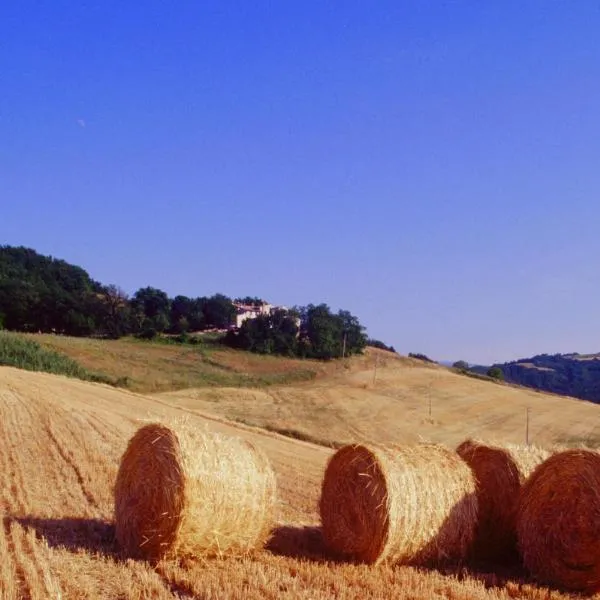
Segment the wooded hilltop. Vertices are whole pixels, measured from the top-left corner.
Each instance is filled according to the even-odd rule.
[[[355,316],[344,309],[334,313],[325,303],[276,310],[244,321],[240,327],[235,327],[236,303],[259,306],[264,302],[260,298],[250,297],[234,299],[219,293],[209,296],[190,297],[179,295],[172,298],[163,290],[150,286],[140,288],[131,297],[115,284],[106,285],[94,280],[84,269],[60,259],[42,255],[32,249],[24,247],[0,246],[0,327],[14,331],[52,333],[74,336],[104,337],[114,339],[129,335],[150,339],[167,334],[177,341],[193,343],[195,339],[190,333],[217,330],[224,333],[222,341],[229,346],[260,353],[326,359],[361,353],[368,343],[394,351],[382,342],[368,339],[364,327]]]

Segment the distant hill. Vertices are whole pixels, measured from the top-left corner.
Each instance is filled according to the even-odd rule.
[[[509,382],[553,393],[571,396],[590,401],[600,404],[600,354],[584,354],[573,353],[569,354],[542,354],[529,358],[492,365],[499,367],[504,374],[505,380]],[[470,369],[479,373],[485,373],[490,368],[486,366],[475,366]]]

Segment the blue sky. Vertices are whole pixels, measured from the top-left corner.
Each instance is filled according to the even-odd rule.
[[[120,284],[128,293],[151,283],[172,295],[249,294],[287,305],[323,302],[356,313],[371,335],[395,346],[400,352],[424,352],[435,358],[487,362],[507,360],[541,352],[600,351],[599,295],[600,153],[600,5],[593,1],[317,2],[32,2],[26,0],[0,5],[0,243],[25,245],[83,266],[100,282]]]

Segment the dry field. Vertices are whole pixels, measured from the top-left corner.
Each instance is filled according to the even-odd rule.
[[[236,400],[244,405],[245,418],[266,422],[275,406],[281,408],[272,418],[296,428],[305,427],[314,435],[337,437],[376,437],[379,428],[384,439],[400,442],[420,436],[453,443],[470,435],[522,441],[524,407],[530,403],[534,410],[534,439],[541,441],[597,434],[600,407],[577,401],[572,402],[472,380],[398,359],[379,365],[376,383],[372,384],[372,354],[337,372],[332,372],[311,383],[273,390],[259,400],[247,390],[215,390],[217,398],[203,398],[198,391],[173,395],[149,396],[55,376],[0,367],[0,497],[4,527],[0,531],[0,598],[70,599],[89,598],[198,598],[413,599],[449,598],[459,600],[526,598],[534,600],[571,598],[567,594],[537,586],[520,572],[431,571],[385,565],[376,567],[335,563],[326,557],[321,542],[317,511],[320,482],[330,449],[212,416],[207,412],[231,414]],[[277,521],[269,547],[249,557],[160,563],[154,568],[145,562],[122,559],[114,542],[112,492],[120,457],[132,433],[147,419],[184,416],[199,427],[248,438],[267,453],[277,474],[279,493]],[[429,393],[435,398],[433,417],[430,422],[423,404]],[[321,410],[319,419],[306,419],[309,413]]]
[[[468,437],[500,440],[520,444],[526,443],[526,410],[530,410],[529,441],[540,445],[554,443],[600,445],[600,406],[579,400],[544,394],[525,388],[496,384],[464,376],[445,368],[375,350],[369,349],[365,356],[347,361],[346,366],[320,375],[315,381],[259,388],[200,388],[175,391],[161,394],[161,398],[188,410],[218,414],[226,418],[277,431],[286,431],[305,439],[329,443],[344,443],[356,441],[407,442],[426,440],[455,446]]]
[[[69,356],[91,372],[99,372],[115,380],[123,380],[129,390],[145,393],[165,391],[203,386],[260,386],[309,379],[328,369],[316,361],[301,361],[277,357],[263,356],[232,350],[215,343],[207,343],[194,346],[141,341],[131,338],[123,338],[119,340],[109,340],[82,338],[45,334],[21,334],[44,347]]]

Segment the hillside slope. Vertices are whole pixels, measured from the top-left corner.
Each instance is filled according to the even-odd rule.
[[[160,398],[151,398],[97,384],[2,367],[0,371],[0,503],[4,524],[0,531],[0,597],[4,599],[78,599],[151,598],[256,599],[260,598],[367,599],[393,597],[399,600],[449,598],[456,600],[565,599],[569,596],[534,586],[517,571],[506,575],[461,570],[459,574],[385,566],[372,567],[331,562],[325,555],[320,536],[316,508],[323,469],[331,450],[189,412]],[[206,561],[161,562],[154,568],[144,561],[123,560],[114,544],[114,527],[112,521],[112,492],[119,459],[132,432],[145,420],[163,416],[176,417],[184,415],[197,425],[252,440],[267,452],[277,473],[280,500],[276,516],[278,522],[267,548],[249,557]]]
[[[327,445],[355,440],[412,441],[420,438],[456,444],[463,435],[497,437],[520,443],[525,442],[527,409],[530,417],[529,440],[535,442],[580,442],[600,445],[600,426],[596,420],[597,410],[588,403],[513,386],[502,385],[461,375],[438,365],[371,348],[363,355],[344,360],[325,362],[266,356],[226,349],[213,342],[193,347],[142,342],[129,338],[116,341],[49,335],[28,335],[43,346],[69,356],[90,371],[102,373],[114,380],[123,380],[132,391],[159,393],[163,398],[186,409],[207,412]]]
[[[423,439],[455,445],[468,436],[500,439],[517,443],[525,443],[527,412],[529,408],[529,441],[539,443],[575,443],[600,444],[600,407],[571,398],[548,395],[527,389],[493,383],[464,376],[442,367],[376,350],[370,348],[364,357],[353,359],[338,371],[322,374],[316,381],[257,389],[220,388],[185,390],[163,394],[162,398],[188,409],[214,413],[222,416],[325,443],[365,440],[389,442],[410,442]]]
[[[204,342],[196,345],[167,344],[158,342],[142,341],[129,337],[116,340],[80,338],[47,334],[20,334],[46,348],[66,355],[88,370],[102,374],[115,381],[122,381],[129,390],[140,392],[156,392],[200,386],[262,386],[311,379],[327,368],[323,363],[312,360],[302,361],[280,357],[266,356],[225,348],[209,335],[199,336]]]

